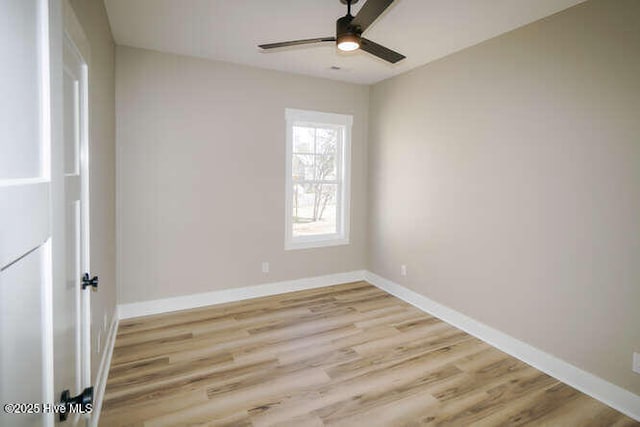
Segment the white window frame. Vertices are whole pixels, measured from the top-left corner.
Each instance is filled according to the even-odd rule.
[[[285,219],[285,250],[316,248],[343,245],[349,244],[350,214],[350,187],[351,165],[351,130],[354,116],[348,115],[286,108],[285,112],[286,128],[286,136]],[[309,125],[318,126],[327,125],[341,129],[341,149],[337,154],[337,177],[339,181],[337,199],[336,233],[307,236],[293,236],[293,179],[292,174],[293,152],[293,128],[297,125]]]

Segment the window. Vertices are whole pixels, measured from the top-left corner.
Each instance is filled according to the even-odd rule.
[[[286,109],[285,115],[287,124],[286,195],[286,220],[285,249],[297,249],[349,244],[349,189],[350,167],[350,145],[352,116],[301,110]]]

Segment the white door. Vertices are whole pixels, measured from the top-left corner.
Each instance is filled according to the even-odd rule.
[[[68,389],[71,397],[80,393],[90,384],[89,345],[89,290],[81,291],[81,277],[88,263],[88,236],[83,232],[88,224],[87,187],[87,66],[68,39],[63,41],[62,2],[58,0],[0,0],[0,11],[0,169],[0,426],[50,426],[59,421],[59,415],[54,413],[62,390]],[[80,424],[81,415],[71,414],[64,425]]]
[[[91,287],[82,288],[82,277],[88,270],[88,200],[87,177],[88,172],[87,133],[87,70],[86,63],[70,38],[65,35],[63,46],[63,121],[65,248],[65,283],[54,283],[53,291],[54,333],[54,371],[55,375],[54,388],[57,394],[68,389],[70,398],[81,394],[85,388],[90,387],[90,375],[89,298]],[[65,425],[76,425],[82,420],[82,415],[76,412],[68,415]]]
[[[47,0],[1,0],[0,5],[0,107],[0,404],[0,426],[23,426],[46,425],[53,417],[42,416],[42,407],[12,404],[53,402],[51,320],[51,288],[52,278],[51,257],[50,196],[51,192],[49,106],[48,18]]]

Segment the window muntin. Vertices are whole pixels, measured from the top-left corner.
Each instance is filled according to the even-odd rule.
[[[352,116],[317,112],[287,109],[287,192],[285,249],[293,249],[348,244],[349,172],[350,139]]]

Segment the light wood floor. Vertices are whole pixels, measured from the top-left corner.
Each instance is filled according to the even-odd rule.
[[[354,283],[124,321],[120,324],[108,380],[100,426],[176,426],[181,425],[278,426],[416,426],[420,425],[491,426],[511,425],[584,426],[636,426],[640,424],[524,363],[364,282]]]

